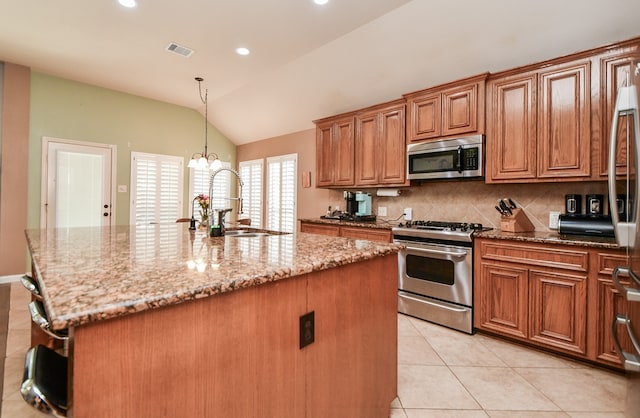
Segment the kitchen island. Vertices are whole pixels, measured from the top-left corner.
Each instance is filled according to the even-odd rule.
[[[33,269],[44,296],[47,312],[55,329],[70,328],[70,415],[77,418],[92,417],[333,417],[387,418],[397,387],[397,245],[301,233],[280,235],[207,237],[203,232],[190,232],[185,224],[26,231]],[[300,316],[314,311],[314,329],[301,325]],[[307,337],[312,330],[313,343],[300,349],[301,335]]]

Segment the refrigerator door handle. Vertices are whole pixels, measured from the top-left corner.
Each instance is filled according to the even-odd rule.
[[[610,135],[608,173],[608,179],[609,199],[610,207],[616,207],[616,157],[618,134],[618,121],[621,116],[630,116],[631,123],[633,124],[632,131],[635,133],[633,137],[636,142],[640,136],[640,124],[638,121],[638,111],[637,92],[635,84],[628,86],[624,86],[619,89],[614,110]],[[629,222],[620,222],[619,216],[616,210],[610,210],[616,239],[617,243],[624,248],[634,248],[637,225],[637,219],[640,208],[640,182],[636,182],[635,198],[634,199],[635,209]],[[638,173],[638,166],[640,154],[638,154],[640,144],[627,144],[628,148],[633,149],[636,154],[634,160],[637,167],[634,167],[635,173]]]
[[[640,346],[634,333],[631,327],[631,320],[626,316],[618,314],[615,318],[612,324],[612,335],[615,349],[621,358],[625,369],[626,370],[638,372],[640,369]],[[619,341],[618,332],[618,325],[625,325],[628,334],[636,354],[624,352]]]
[[[636,284],[640,286],[640,278],[632,271],[627,267],[623,267],[619,266],[614,269],[613,274],[613,282],[616,288],[628,302],[640,302],[640,289],[633,288],[624,286],[621,281],[619,276],[623,276],[630,277]]]

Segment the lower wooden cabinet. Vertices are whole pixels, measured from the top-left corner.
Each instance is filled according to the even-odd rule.
[[[339,236],[357,239],[364,239],[373,241],[388,242],[392,242],[392,234],[390,229],[351,226],[337,225],[301,221],[300,230],[302,232],[312,233],[333,236]]]
[[[620,361],[615,351],[611,333],[611,325],[616,312],[625,312],[628,307],[613,285],[612,274],[614,266],[625,264],[626,256],[622,250],[522,242],[479,238],[475,242],[474,306],[475,310],[474,325],[477,329],[519,340],[547,349],[615,367],[620,367]],[[620,332],[623,348],[631,350],[631,345],[625,332]]]

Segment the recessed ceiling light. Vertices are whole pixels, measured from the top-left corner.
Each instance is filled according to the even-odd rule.
[[[123,6],[128,8],[132,8],[136,6],[136,1],[134,0],[118,0],[119,4]]]
[[[236,52],[237,54],[245,56],[250,54],[250,50],[248,48],[242,47],[238,47],[240,48],[236,48]]]
[[[323,5],[328,3],[329,0],[314,0],[314,3],[319,5]]]

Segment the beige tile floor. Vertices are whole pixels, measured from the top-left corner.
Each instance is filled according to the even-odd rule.
[[[625,379],[620,375],[481,335],[470,336],[403,315],[398,315],[399,339],[398,350],[398,397],[392,404],[391,418],[464,418],[491,417],[554,418],[559,417],[590,418],[624,418]],[[27,308],[29,294],[19,283],[12,283],[9,330],[5,363],[4,390],[2,401],[2,418],[40,418],[44,415],[33,410],[22,400],[19,391],[25,353],[29,345],[30,320]]]

